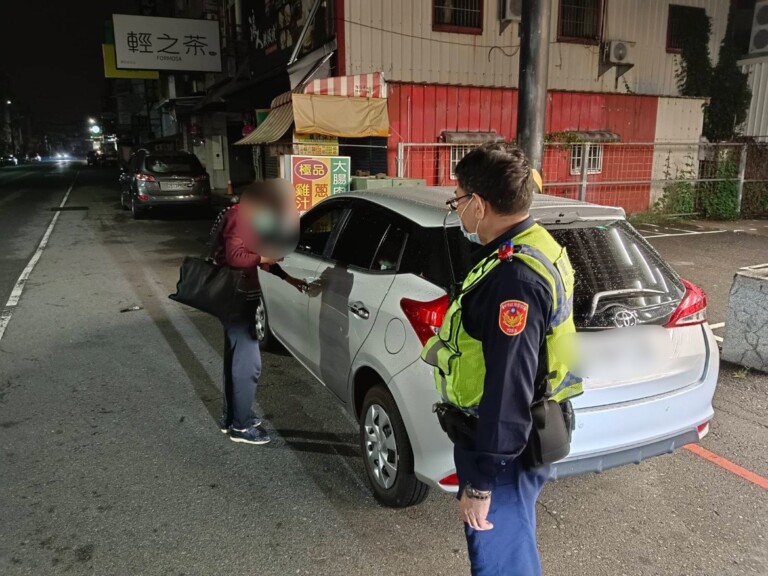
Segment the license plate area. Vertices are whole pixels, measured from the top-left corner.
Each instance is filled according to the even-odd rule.
[[[172,182],[160,182],[160,189],[164,191],[189,191],[192,187],[192,182],[188,181],[182,181],[176,182],[170,181]]]

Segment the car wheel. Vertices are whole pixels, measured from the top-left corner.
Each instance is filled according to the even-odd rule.
[[[136,199],[132,197],[130,206],[132,214],[134,220],[139,220],[143,218],[145,214],[145,209],[141,208],[142,207],[137,206]]]
[[[120,201],[121,207],[124,211],[129,209],[129,207],[125,200],[125,196],[124,192],[121,192],[120,197]]]
[[[373,387],[365,396],[359,428],[360,443],[369,483],[375,498],[382,504],[389,507],[402,508],[421,503],[428,495],[429,487],[417,479],[413,471],[414,466],[411,445],[401,416],[393,397],[384,385],[380,384]]]
[[[268,315],[263,297],[259,297],[254,314],[253,333],[254,338],[258,341],[260,349],[273,352],[276,348],[276,341],[269,326]]]

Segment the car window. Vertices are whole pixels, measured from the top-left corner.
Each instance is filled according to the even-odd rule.
[[[389,222],[384,211],[366,202],[359,202],[354,207],[333,249],[332,258],[343,264],[367,270],[371,268],[374,257],[380,245],[389,226]]]
[[[414,274],[450,292],[456,285],[460,285],[464,278],[471,268],[471,255],[473,248],[472,244],[462,235],[459,226],[422,228],[417,226],[412,231],[402,257],[399,272]]]
[[[157,155],[153,154],[146,157],[145,164],[145,169],[149,172],[157,174],[180,174],[197,173],[203,171],[202,166],[197,158],[192,155]]]
[[[326,204],[310,211],[301,218],[300,239],[297,248],[298,252],[322,257],[329,240],[334,230],[341,222],[347,210],[345,205],[335,203],[330,205]]]
[[[393,273],[397,272],[403,252],[407,242],[408,236],[408,229],[404,226],[393,222],[388,228],[374,258],[371,270],[375,272],[386,272]]]
[[[645,240],[626,221],[619,220],[600,224],[590,223],[573,226],[547,228],[556,240],[566,248],[575,273],[574,304],[574,318],[578,327],[585,329],[601,329],[615,326],[614,317],[618,311],[629,309],[637,314],[638,323],[649,324],[665,324],[678,305],[684,293],[684,288],[677,275]]]

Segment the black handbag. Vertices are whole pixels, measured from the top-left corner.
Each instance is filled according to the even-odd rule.
[[[189,306],[212,315],[222,320],[226,320],[231,314],[234,305],[237,301],[237,291],[242,272],[223,265],[216,264],[213,257],[219,241],[226,209],[220,213],[213,227],[211,234],[211,244],[212,248],[209,256],[205,258],[189,256],[184,258],[180,270],[180,274],[176,289],[176,293],[169,295],[170,299]]]
[[[237,286],[243,273],[226,266],[219,266],[209,259],[188,256],[184,258],[180,270],[180,275],[175,294],[168,295],[170,299],[176,301],[212,315],[223,320],[229,316],[236,298]]]

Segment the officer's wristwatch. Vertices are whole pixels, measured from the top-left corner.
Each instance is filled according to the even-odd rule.
[[[472,487],[470,483],[467,483],[464,489],[464,494],[466,494],[468,498],[476,500],[486,500],[490,499],[491,495],[491,491],[484,491],[478,490]]]

